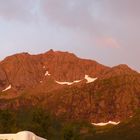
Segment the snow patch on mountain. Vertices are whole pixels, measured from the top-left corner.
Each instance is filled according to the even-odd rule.
[[[90,76],[86,75],[85,74],[85,79],[88,81],[85,83],[90,83],[95,81],[96,80],[98,79],[96,78],[91,78]]]
[[[63,85],[72,85],[72,84],[81,82],[83,79],[81,80],[76,80],[72,82],[64,82],[54,81],[57,83]],[[96,78],[92,78],[87,75],[86,74],[84,79],[88,81],[85,83],[90,83],[95,81],[96,80],[98,79]]]
[[[72,85],[72,84],[81,82],[81,80],[75,80],[77,81],[69,82],[61,82],[57,81],[55,82],[61,85]]]
[[[50,76],[51,74],[50,75],[48,71],[46,71],[45,76]]]
[[[111,121],[104,123],[92,123],[93,125],[98,126],[105,126],[111,124],[112,125],[116,125],[120,124],[120,122],[116,122]]]
[[[8,90],[11,89],[12,86],[10,84],[8,87],[1,91],[4,92]]]

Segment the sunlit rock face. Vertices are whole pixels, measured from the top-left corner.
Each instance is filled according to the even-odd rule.
[[[8,84],[8,80],[5,72],[1,65],[0,66],[0,90],[1,90]]]
[[[23,53],[10,56],[6,58],[0,62],[0,105],[0,109],[8,109],[6,108],[14,109],[38,106],[40,106],[55,115],[60,117],[64,115],[66,120],[87,120],[95,124],[111,122],[119,122],[133,115],[135,110],[137,110],[140,106],[140,74],[130,68],[126,65],[119,65],[111,68],[100,64],[98,62],[79,58],[73,54],[68,52],[63,52],[51,50],[43,54],[35,55],[31,55],[27,53]]]
[[[108,69],[108,67],[102,65],[94,61],[82,59],[78,58],[78,57],[71,53],[65,52],[60,52],[51,50],[43,54],[37,55],[31,55],[27,53],[15,54],[17,55],[10,56],[1,61],[0,66],[0,87],[3,87],[3,90],[10,85],[16,89],[21,90],[25,88],[29,88],[34,87],[41,81],[42,81],[49,76],[53,77],[56,81],[63,82],[63,81],[72,82],[77,80],[78,79],[83,79],[86,73],[92,77],[96,77],[100,75],[103,71]]]

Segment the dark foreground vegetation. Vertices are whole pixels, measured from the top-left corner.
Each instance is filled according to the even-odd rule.
[[[26,130],[31,131],[38,135],[48,139],[49,140],[130,140],[134,139],[135,140],[139,140],[140,138],[140,114],[139,112],[133,117],[124,122],[119,125],[114,127],[115,126],[96,127],[87,122],[81,121],[75,121],[77,122],[71,121],[64,121],[63,119],[55,117],[52,115],[39,108],[34,108],[32,109],[24,109],[15,111],[7,110],[1,110],[0,113],[0,133],[16,133],[20,131]]]

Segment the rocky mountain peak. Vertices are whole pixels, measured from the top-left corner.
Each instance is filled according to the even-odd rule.
[[[98,122],[119,121],[133,114],[134,110],[138,108],[140,103],[140,74],[130,68],[126,65],[122,64],[111,68],[103,65],[93,60],[82,59],[71,53],[51,50],[45,53],[37,55],[33,55],[26,53],[16,54],[8,57],[1,61],[0,66],[0,81],[1,99],[6,98],[13,98],[12,102],[6,102],[5,105],[0,104],[0,108],[4,106],[5,107],[16,108],[20,107],[24,105],[36,105],[40,104],[45,108],[51,111],[56,115],[60,116],[66,115],[66,119],[85,119],[89,120],[93,122]]]

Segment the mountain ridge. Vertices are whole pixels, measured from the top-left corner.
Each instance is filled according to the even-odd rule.
[[[71,53],[67,52],[63,52],[51,50],[45,53],[36,55],[31,55],[27,53],[23,53],[17,54],[7,57],[2,61],[0,63],[0,91],[1,89],[0,99],[1,101],[0,108],[9,108],[14,109],[21,108],[24,106],[28,107],[31,106],[40,106],[48,111],[51,111],[55,116],[63,117],[68,120],[72,120],[73,119],[77,120],[81,119],[90,121],[92,123],[96,123],[114,121],[120,121],[125,119],[134,114],[135,110],[139,108],[140,104],[140,74],[134,70],[123,64],[113,67],[108,67],[101,64],[93,60],[82,59]]]

